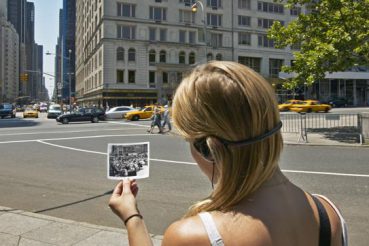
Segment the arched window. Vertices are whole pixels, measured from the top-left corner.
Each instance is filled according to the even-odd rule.
[[[222,54],[218,53],[218,55],[217,53],[215,59],[219,61],[223,60],[222,59]]]
[[[194,64],[195,62],[195,53],[193,52],[192,51],[189,55],[189,64]]]
[[[128,51],[128,61],[132,62],[136,61],[136,50],[134,48],[130,48]]]
[[[162,63],[166,63],[166,51],[165,50],[161,50],[160,53],[159,57],[159,61]]]
[[[209,61],[213,60],[213,54],[212,53],[208,53],[207,56],[207,61]]]
[[[118,47],[116,53],[117,51],[116,55],[117,59],[116,57],[117,61],[124,61],[124,49],[122,47]]]
[[[149,53],[149,63],[155,63],[156,61],[156,51],[154,50],[150,50]]]
[[[179,64],[185,64],[185,57],[186,55],[184,51],[180,51],[179,54]]]

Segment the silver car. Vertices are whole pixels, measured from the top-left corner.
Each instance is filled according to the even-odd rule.
[[[125,113],[129,112],[130,111],[135,110],[135,109],[129,106],[120,106],[109,109],[105,114],[106,118],[109,119],[123,119]]]

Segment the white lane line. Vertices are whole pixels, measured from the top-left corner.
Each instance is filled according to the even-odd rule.
[[[41,140],[37,140],[37,142],[48,145],[65,149],[67,149],[82,152],[91,153],[96,154],[105,155],[108,153],[103,152],[93,151],[82,149],[65,146],[56,144],[49,143]],[[165,162],[170,163],[178,163],[190,165],[197,165],[197,164],[192,162],[174,161],[168,160],[156,159],[150,158],[151,161]]]
[[[320,172],[310,171],[292,170],[282,170],[283,172],[290,173],[299,173],[312,174],[325,175],[340,176],[357,177],[364,177],[369,178],[369,175],[363,174],[354,174],[344,173],[326,172]]]
[[[82,130],[68,131],[64,131],[38,132],[17,133],[0,134],[0,137],[5,136],[11,136],[24,135],[28,135],[47,134],[56,134],[75,133],[89,132],[104,131],[109,131],[128,130],[138,130],[141,128],[110,128],[112,129],[107,128],[109,129],[105,129],[87,130]]]
[[[0,142],[0,144],[19,143],[36,142],[40,140],[43,141],[53,141],[66,140],[81,139],[98,138],[117,137],[126,137],[145,136],[161,136],[163,135],[144,134],[121,134],[119,135],[104,135],[86,136],[75,137],[57,138],[39,139],[26,140],[22,140],[4,141]]]
[[[94,151],[87,150],[75,148],[61,145],[54,144],[46,142],[45,142],[42,140],[37,140],[37,142],[48,145],[60,148],[72,150],[77,151],[89,153],[98,154],[106,155],[106,153]]]
[[[326,175],[339,176],[358,177],[362,177],[369,178],[369,175],[363,174],[352,174],[344,173],[324,172],[309,171],[295,170],[284,170],[282,169],[283,172],[290,173],[298,173],[311,174]],[[49,145],[56,147],[72,150],[77,151],[91,153],[95,154],[106,155],[106,153],[104,152],[100,152],[87,150],[76,148],[69,147],[61,145],[53,144],[45,142],[41,140],[38,140],[37,142]],[[177,163],[189,165],[197,165],[197,163],[192,162],[176,161],[170,160],[158,159],[150,158],[151,161],[154,161],[168,163]]]
[[[143,127],[147,128],[150,126],[148,125],[143,125],[135,123],[120,122],[110,121],[105,121],[108,123],[114,124],[125,125],[129,125]]]

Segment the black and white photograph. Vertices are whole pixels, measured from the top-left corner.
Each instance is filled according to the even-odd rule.
[[[121,179],[127,177],[137,179],[145,178],[149,177],[149,142],[144,142],[142,143],[126,143],[122,144],[116,143],[112,143],[108,144],[108,152],[107,167],[108,179]]]

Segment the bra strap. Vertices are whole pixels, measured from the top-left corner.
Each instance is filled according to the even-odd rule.
[[[331,228],[329,218],[326,210],[323,205],[318,198],[313,195],[311,195],[312,198],[317,207],[318,211],[320,224],[319,237],[319,246],[330,246],[331,242]]]

